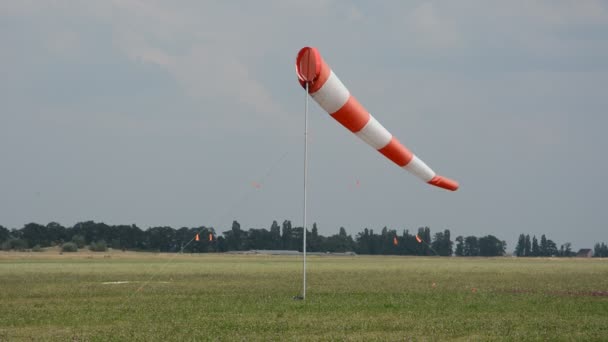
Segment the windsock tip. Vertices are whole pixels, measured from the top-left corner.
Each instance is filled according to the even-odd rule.
[[[428,183],[432,185],[446,189],[452,191],[456,191],[459,187],[459,183],[451,179],[442,176],[436,175],[438,176],[433,177]]]

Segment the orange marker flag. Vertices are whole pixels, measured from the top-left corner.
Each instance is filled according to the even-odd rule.
[[[416,239],[418,243],[422,243],[422,239],[417,235],[416,234]]]
[[[210,233],[209,234],[208,240],[211,242],[213,241],[213,235],[214,234]]]
[[[393,243],[396,247],[398,245],[398,241],[397,237],[394,237],[393,239]]]
[[[195,241],[200,241],[199,235],[198,232],[195,236]]]

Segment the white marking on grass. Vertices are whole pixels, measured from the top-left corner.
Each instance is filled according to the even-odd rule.
[[[140,283],[143,281],[111,281],[107,282],[102,282],[102,284],[109,285],[125,284],[132,283]],[[167,281],[158,281],[156,282],[149,282],[152,283],[163,284],[167,284],[171,282]]]

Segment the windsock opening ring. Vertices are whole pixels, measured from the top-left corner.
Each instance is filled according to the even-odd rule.
[[[309,85],[309,93],[315,93],[325,82],[330,74],[331,70],[325,62],[316,48],[308,47],[304,47],[299,52],[296,59],[296,73],[298,77],[298,81],[304,88],[307,82]]]

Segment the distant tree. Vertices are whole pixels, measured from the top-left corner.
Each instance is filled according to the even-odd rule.
[[[6,228],[0,225],[0,244],[1,244],[9,239],[10,235],[10,231]]]
[[[49,222],[46,226],[47,237],[51,245],[59,245],[68,239],[67,233],[67,228],[56,222]]]
[[[191,246],[192,248],[194,245],[193,241],[191,241],[195,236],[196,232],[191,230],[187,227],[182,227],[177,229],[175,233],[175,239],[179,246],[179,253],[188,253],[192,252]]]
[[[541,256],[545,256],[543,257],[549,256],[551,255],[549,249],[548,242],[546,237],[545,234],[542,234],[541,236],[539,254]]]
[[[464,240],[463,236],[458,236],[456,239],[456,247],[455,254],[458,256],[464,256]]]
[[[104,223],[97,223],[93,221],[77,222],[71,229],[72,235],[80,235],[84,236],[85,244],[90,244],[91,242],[100,240],[111,241],[113,236],[110,236],[110,226]]]
[[[535,257],[541,256],[540,255],[540,248],[536,237],[534,234],[532,241],[532,250],[531,255]]]
[[[293,235],[291,221],[287,220],[285,220],[282,225],[282,248],[288,250],[297,249],[297,247],[295,247],[295,243],[293,240]]]
[[[515,248],[515,255],[519,257],[525,256],[525,236],[524,234],[520,234],[518,240],[518,242]]]
[[[223,236],[219,236],[217,239],[217,245],[216,243],[217,249],[217,251],[222,252],[226,252],[230,249],[228,249],[228,245],[226,240]]]
[[[442,232],[435,233],[431,246],[437,253],[438,255],[443,256],[451,256],[453,252],[452,248],[453,244],[450,238],[450,231],[446,229]]]
[[[27,241],[29,246],[39,245],[42,247],[46,247],[51,245],[47,232],[46,227],[42,225],[35,223],[27,223],[21,230],[21,238]]]
[[[166,226],[160,227],[152,227],[147,230],[146,231],[147,244],[150,250],[154,251],[165,252],[177,252],[181,250],[181,241],[177,241],[176,236],[176,232],[173,228]]]
[[[62,252],[77,252],[78,250],[78,248],[76,244],[72,242],[67,242],[63,244],[61,248]]]
[[[316,252],[320,251],[321,245],[321,239],[318,233],[317,223],[313,223],[313,226],[310,235],[307,235],[307,247],[310,251],[315,252]]]
[[[16,238],[10,237],[9,239],[4,242],[0,245],[1,249],[6,251],[13,250],[22,251],[28,248],[28,241],[20,238]]]
[[[593,258],[594,257],[601,257],[601,245],[600,243],[596,243],[594,246]]]
[[[550,239],[547,239],[546,255],[549,256],[555,256],[559,255],[559,251],[555,242]]]
[[[279,250],[277,249],[282,249],[281,233],[281,229],[276,220],[274,220],[270,228],[270,236],[272,243],[272,249]]]
[[[122,247],[120,239],[113,239],[109,244],[109,248],[111,248],[115,250],[119,250],[124,247]]]
[[[355,244],[351,236],[346,233],[345,228],[341,226],[338,234],[327,237],[324,244],[321,246],[322,251],[333,252],[346,252],[353,251]]]
[[[235,220],[234,220],[232,224],[231,233],[231,238],[229,242],[230,246],[232,250],[242,250],[243,244],[243,232],[239,223]]]
[[[570,242],[566,242],[560,246],[559,255],[559,256],[564,257],[570,257],[574,254],[571,249],[571,244]]]
[[[423,243],[425,250],[425,255],[431,255],[432,253],[429,247],[428,247],[432,242],[431,232],[430,227],[424,227],[423,235],[423,239],[425,243]]]
[[[106,242],[103,240],[98,240],[100,241],[95,241],[90,244],[89,247],[90,250],[96,252],[103,252],[107,251],[108,248]]]
[[[524,252],[524,256],[530,256],[532,255],[532,251],[531,244],[530,236],[527,234],[525,238]]]
[[[75,243],[76,244],[78,248],[84,248],[84,247],[86,244],[85,239],[83,235],[78,234],[73,236],[72,237],[71,242]]]
[[[183,228],[178,231],[178,235],[181,232],[182,236],[177,235],[175,238],[176,246],[171,248],[182,249],[178,244],[184,241],[190,241],[186,248],[184,248],[184,252],[195,253],[203,253],[214,252],[218,248],[214,229],[210,227],[200,226],[201,227],[187,228]],[[245,245],[247,242],[247,236],[245,233],[243,239]],[[196,242],[196,235],[200,238]],[[210,235],[212,236],[212,240],[208,240]],[[195,241],[192,241],[193,237]]]
[[[291,236],[292,250],[297,250],[301,253],[303,251],[302,246],[303,248],[303,228],[301,227],[293,227],[291,231]]]
[[[387,226],[384,226],[381,231],[380,235],[375,239],[374,238],[375,242],[377,248],[376,253],[381,255],[390,254],[392,243],[392,241],[389,241],[390,237],[389,231]]]
[[[473,236],[467,236],[464,241],[464,255],[467,256],[478,256],[479,254],[479,246],[477,237]]]
[[[601,243],[596,243],[594,247],[594,250],[593,257],[608,257],[608,245],[605,245],[607,244],[603,242]]]
[[[418,247],[418,243],[415,238],[415,236],[409,233],[408,229],[404,230],[402,236],[400,240],[399,251],[400,249],[400,254],[409,255],[416,255],[416,251]]]
[[[445,229],[444,232],[444,239],[442,244],[442,248],[443,254],[441,255],[447,256],[451,256],[453,253],[453,243],[451,240],[451,233],[449,229]]]
[[[269,250],[274,248],[271,232],[265,229],[255,229],[251,228],[246,234],[247,238],[244,245],[245,250],[252,249],[256,249]]]
[[[502,256],[505,254],[506,246],[506,241],[501,241],[493,235],[488,235],[478,239],[479,247],[479,256]]]
[[[356,240],[356,244],[357,248],[356,252],[360,254],[372,254],[373,245],[372,242],[372,237],[370,233],[370,230],[368,228],[364,228],[364,230],[357,235]]]
[[[400,255],[404,254],[404,246],[402,246],[403,242],[399,237],[397,231],[393,229],[391,229],[388,233],[386,244],[387,244],[387,254],[394,255]]]
[[[436,232],[434,236],[431,244],[431,248],[439,255],[442,255],[442,243],[444,238],[443,234],[444,236],[443,232]]]
[[[423,242],[417,244],[416,253],[416,255],[430,255],[431,253],[429,246],[432,243],[430,233],[430,228],[428,227],[420,227],[419,226],[417,235],[421,238]]]
[[[139,227],[134,224],[129,226],[123,226],[123,230],[121,232],[121,236],[120,238],[123,244],[124,242],[123,248],[150,249],[146,244],[147,242],[145,238],[145,234]]]

